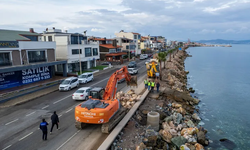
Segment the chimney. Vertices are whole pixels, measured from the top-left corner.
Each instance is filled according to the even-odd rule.
[[[106,37],[104,37],[104,43],[102,44],[106,44],[107,42],[106,41]]]
[[[66,33],[69,31],[65,30],[65,34]]]
[[[117,47],[117,42],[115,38],[112,42],[112,45],[115,47]]]
[[[34,33],[34,29],[32,28],[30,28],[29,31],[30,33]]]
[[[52,28],[55,29],[55,27]]]
[[[48,28],[46,28],[46,31],[48,31]]]

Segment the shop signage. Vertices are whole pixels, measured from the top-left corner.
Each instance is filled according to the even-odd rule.
[[[0,41],[0,48],[18,48],[19,46],[18,41]]]
[[[18,86],[35,82],[44,80],[49,79],[52,77],[51,68],[51,66],[44,66],[46,67],[42,67],[36,68],[28,69],[17,71],[12,72],[0,73],[0,90],[6,89],[9,88]]]

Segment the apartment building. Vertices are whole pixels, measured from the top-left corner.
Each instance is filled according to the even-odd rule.
[[[41,39],[41,35],[35,32],[33,28],[30,28],[30,31],[2,30],[0,30],[0,90],[18,86],[35,82],[44,80],[49,79],[53,77],[55,73],[55,65],[61,65],[65,67],[62,71],[64,76],[67,76],[65,68],[67,61],[63,60],[59,61],[56,60],[56,52],[55,54],[56,42],[43,42]]]
[[[124,32],[122,29],[119,33],[115,33],[116,37],[120,37],[125,38],[132,40],[133,40],[134,46],[135,44],[135,48],[134,52],[133,50],[130,50],[130,52],[135,55],[137,55],[141,54],[141,49],[140,45],[141,35],[139,33],[129,32]]]
[[[81,64],[82,71],[96,66],[96,60],[100,59],[99,45],[99,41],[88,41],[86,34],[86,33],[82,34],[78,33],[68,33],[67,29],[63,32],[61,29],[57,29],[53,28],[51,29],[47,29],[43,32],[43,36],[42,40],[45,41],[52,41],[56,42],[56,58],[59,60],[64,59],[62,60],[67,60],[67,72],[71,73],[72,72],[76,72],[80,71],[80,62]],[[62,68],[61,64],[57,66],[57,71],[61,72],[63,68]]]

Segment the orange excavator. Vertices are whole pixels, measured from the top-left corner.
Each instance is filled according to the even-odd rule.
[[[115,99],[117,88],[117,81],[123,78],[125,78],[128,86],[137,86],[137,78],[136,76],[132,76],[130,75],[126,66],[125,66],[118,70],[112,74],[108,81],[105,89],[104,89],[100,87],[96,87],[90,90],[89,97],[89,99],[85,102],[75,107],[75,120],[76,120],[75,124],[76,128],[81,129],[82,129],[88,124],[102,124],[102,125],[101,129],[103,133],[109,133],[121,119],[125,116],[126,112],[126,109],[121,106],[119,99]]]

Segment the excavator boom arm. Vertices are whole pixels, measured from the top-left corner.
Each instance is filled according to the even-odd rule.
[[[112,74],[107,83],[103,97],[103,100],[110,100],[115,98],[115,96],[117,89],[117,83],[118,79],[120,79],[125,78],[127,82],[127,85],[133,86],[137,86],[137,78],[130,75],[126,66],[124,66],[119,70],[118,70],[114,73]]]

